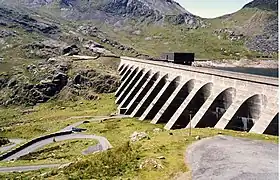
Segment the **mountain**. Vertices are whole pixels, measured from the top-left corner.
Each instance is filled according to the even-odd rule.
[[[245,5],[241,10],[240,10],[235,13],[218,18],[218,21],[221,22],[220,27],[228,28],[229,29],[236,34],[240,34],[245,37],[245,43],[244,43],[246,47],[253,51],[265,53],[267,55],[279,52],[278,51],[278,0],[255,0]]]
[[[201,18],[197,17],[190,13],[186,10],[178,3],[172,0],[89,0],[87,1],[81,0],[16,0],[12,0],[7,3],[14,4],[20,4],[26,7],[37,8],[43,9],[47,12],[50,12],[65,19],[80,20],[95,20],[104,21],[110,22],[111,25],[116,23],[125,25],[124,22],[131,21],[137,22],[160,23],[169,22],[175,24],[185,24],[189,27],[198,27],[204,25]]]
[[[257,59],[263,56],[278,59],[278,10],[274,5],[279,5],[277,1],[256,0],[246,5],[238,12],[213,19],[203,19],[190,13],[174,1],[170,0],[8,0],[0,0],[0,105],[23,104],[31,105],[44,102],[54,98],[76,99],[81,98],[95,98],[95,93],[107,93],[115,91],[119,84],[116,74],[116,69],[119,59],[115,57],[122,55],[126,56],[150,58],[159,56],[163,52],[175,51],[194,52],[197,58],[206,59]],[[95,60],[82,60],[78,61],[71,55],[92,56]]]
[[[243,8],[256,8],[264,10],[273,11],[278,11],[278,1],[276,0],[255,0],[245,5]]]

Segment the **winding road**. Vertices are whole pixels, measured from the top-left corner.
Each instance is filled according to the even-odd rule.
[[[8,151],[17,145],[23,142],[25,140],[21,139],[9,139],[9,140],[12,144],[6,146],[0,147],[0,153],[4,153],[4,152]]]
[[[98,141],[99,142],[96,146],[92,146],[83,152],[81,153],[86,154],[91,153],[95,151],[104,151],[112,147],[110,143],[105,137],[93,135],[89,135],[81,133],[74,133],[70,134],[66,134],[44,139],[34,143],[19,151],[15,153],[4,159],[2,160],[5,161],[15,160],[22,156],[35,151],[49,144],[53,143],[53,138],[55,138],[56,142],[74,139],[94,139]],[[29,166],[7,167],[0,167],[0,172],[26,171],[42,169],[43,168],[51,168],[61,166],[58,164],[52,164],[48,165],[41,165]],[[66,127],[59,131],[57,132],[63,132],[72,131],[72,128],[76,127],[86,122],[87,120],[87,123],[106,120],[113,119],[124,118],[129,116],[121,115],[121,116],[117,116],[103,117],[98,116],[97,118],[90,119],[77,122]],[[2,151],[7,151],[16,145],[16,144],[11,145],[6,147],[2,147]],[[78,119],[80,118],[78,117],[74,117]],[[16,143],[20,143],[18,140]]]
[[[94,139],[98,141],[102,148],[102,151],[106,150],[112,147],[108,140],[104,137],[92,135],[88,135],[79,133],[77,134],[71,134],[59,136],[55,137],[56,142],[68,140],[77,139]],[[17,159],[20,157],[35,151],[49,144],[53,143],[53,138],[49,138],[44,140],[43,140],[33,144],[22,150],[17,153],[14,154],[3,160],[4,161],[8,161]]]

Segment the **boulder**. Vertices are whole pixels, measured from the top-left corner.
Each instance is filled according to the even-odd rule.
[[[144,132],[137,132],[135,131],[130,137],[130,141],[132,142],[136,142],[141,140],[149,138],[148,137],[148,135]]]

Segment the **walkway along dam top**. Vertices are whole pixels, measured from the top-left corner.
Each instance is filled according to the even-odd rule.
[[[121,57],[121,62],[118,69],[120,73],[122,83],[116,93],[118,107],[122,113],[134,117],[139,117],[140,120],[149,119],[153,123],[164,123],[166,129],[172,129],[194,127],[212,127],[224,129],[229,129],[259,133],[278,135],[278,78],[262,76],[212,69],[176,64],[166,62],[146,60],[126,57]]]

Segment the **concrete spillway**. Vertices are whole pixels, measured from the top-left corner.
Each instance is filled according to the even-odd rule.
[[[262,133],[278,135],[278,79],[274,78],[219,70],[213,69],[202,68],[157,61],[151,61],[125,57],[121,57],[121,62],[119,68],[122,83],[116,93],[116,102],[122,113],[134,117],[139,117],[139,120],[151,120],[151,123],[164,123],[166,129],[174,129],[191,127],[196,128],[213,127],[223,129],[229,129],[252,132],[262,134]]]

